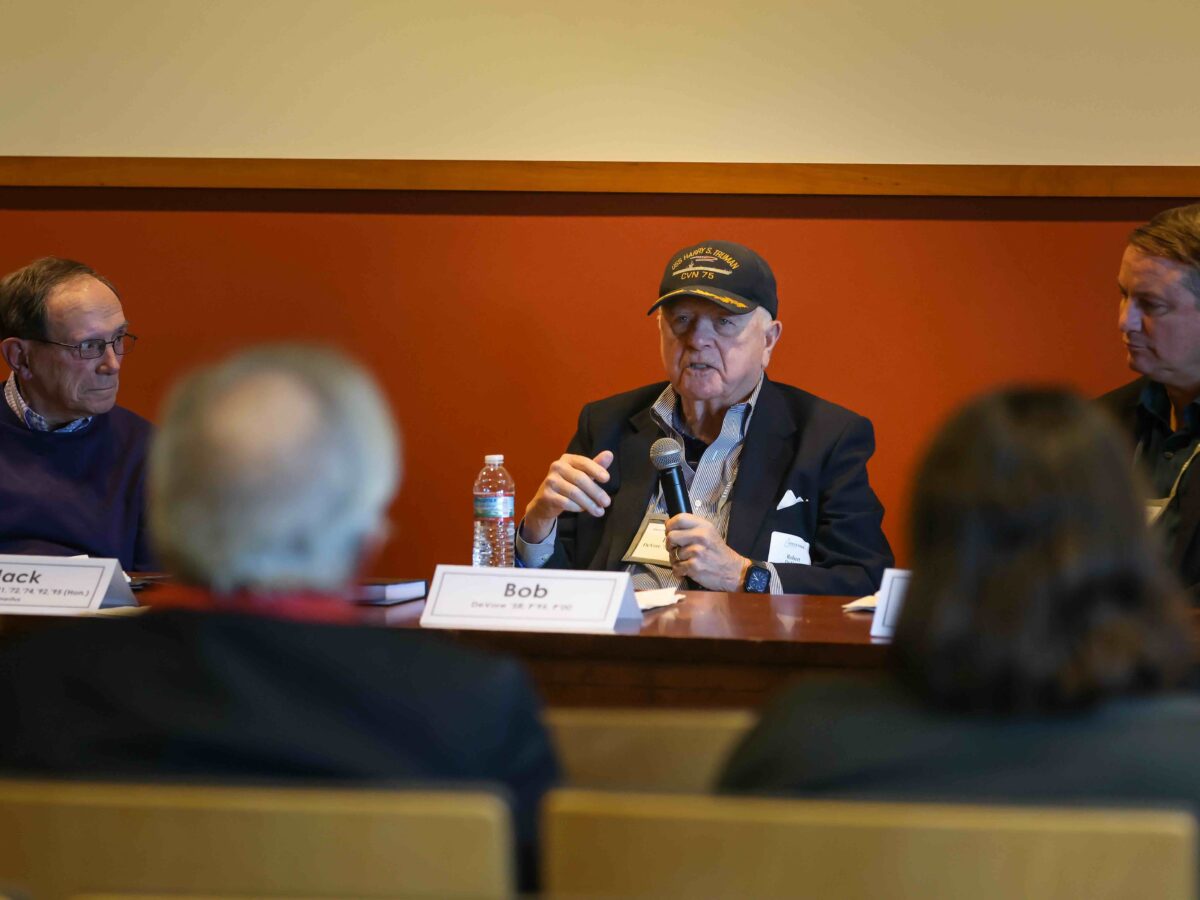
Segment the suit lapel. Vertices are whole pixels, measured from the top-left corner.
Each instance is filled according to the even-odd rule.
[[[621,440],[617,452],[617,464],[622,484],[605,516],[607,520],[601,554],[597,554],[597,563],[603,555],[602,567],[608,570],[620,569],[620,560],[637,530],[645,513],[653,489],[655,472],[649,458],[649,450],[654,440],[661,436],[661,431],[646,408],[630,418],[630,424],[633,430]]]
[[[796,430],[796,423],[774,384],[764,378],[740,459],[738,474],[731,497],[732,508],[727,533],[727,544],[742,555],[750,555],[760,532],[785,477],[791,455],[789,438]]]

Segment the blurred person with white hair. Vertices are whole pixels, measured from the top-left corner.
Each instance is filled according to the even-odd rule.
[[[120,621],[85,620],[23,636],[0,647],[0,765],[10,770],[126,775],[156,774],[494,782],[511,792],[521,845],[532,848],[538,800],[557,777],[557,766],[529,681],[517,663],[461,648],[430,635],[363,625],[348,598],[351,585],[384,539],[387,510],[400,476],[398,439],[384,399],[366,372],[338,353],[309,346],[276,346],[246,352],[185,378],[168,401],[150,460],[150,529],[161,558],[180,583],[153,592],[150,613]]]

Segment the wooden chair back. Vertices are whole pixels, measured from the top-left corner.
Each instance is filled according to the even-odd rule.
[[[557,708],[547,710],[545,717],[565,772],[565,783],[571,787],[604,789],[703,792],[711,789],[720,770],[733,747],[755,722],[757,716],[750,710],[670,710]]]
[[[544,886],[551,896],[623,898],[647,897],[738,898],[816,897],[849,900],[872,898],[969,898],[981,900],[1022,897],[1109,900],[1194,897],[1196,873],[1196,824],[1190,813],[1169,811],[972,806],[661,795],[562,790],[548,796],[544,830]]]
[[[39,900],[53,900],[87,894],[228,896],[453,897],[489,898],[510,896],[514,889],[514,852],[509,810],[502,797],[485,792],[403,791],[344,788],[264,787],[0,780],[0,881],[22,887]]]

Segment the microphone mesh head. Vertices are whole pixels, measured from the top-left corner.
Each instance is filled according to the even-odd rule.
[[[655,468],[660,471],[681,465],[683,461],[683,452],[679,443],[671,438],[666,437],[656,440],[650,449],[650,459]]]

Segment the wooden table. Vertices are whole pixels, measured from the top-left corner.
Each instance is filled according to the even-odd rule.
[[[784,683],[802,671],[877,668],[886,664],[887,645],[870,639],[870,614],[843,612],[841,606],[850,598],[800,595],[764,595],[695,591],[676,605],[646,612],[641,625],[617,634],[576,634],[457,630],[446,633],[462,643],[516,655],[526,663],[548,705],[566,706],[758,707]],[[418,628],[423,601],[391,608],[388,625]]]
[[[611,707],[757,707],[800,671],[877,668],[885,664],[888,647],[869,638],[871,615],[844,613],[840,607],[849,598],[799,595],[766,595],[689,591],[678,604],[646,612],[642,621],[615,634],[578,634],[456,630],[443,633],[459,642],[516,656],[526,664],[547,704],[558,706]],[[0,635],[70,623],[71,617],[0,615]],[[423,600],[378,610],[382,625],[418,629]],[[139,598],[153,607],[154,589]]]

